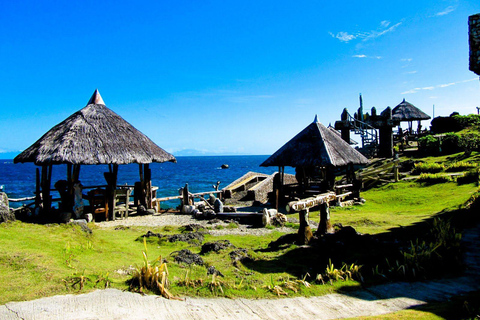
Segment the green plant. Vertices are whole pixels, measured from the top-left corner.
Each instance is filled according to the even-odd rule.
[[[447,166],[445,171],[450,172],[458,172],[463,171],[474,168],[476,168],[479,166],[475,163],[463,161],[457,161],[459,162],[455,162]]]
[[[146,289],[159,293],[164,297],[168,299],[176,299],[168,290],[168,271],[166,262],[164,262],[160,256],[152,263],[149,262],[148,257],[146,240],[144,237],[144,251],[142,252],[143,258],[143,266],[139,267],[137,266],[134,274],[130,281],[130,288],[142,292]]]
[[[435,154],[439,153],[440,149],[440,140],[431,135],[427,135],[418,139],[418,150],[423,153],[426,154]]]
[[[85,275],[85,268],[81,274],[80,274],[76,272],[72,277],[70,277],[62,281],[66,284],[64,285],[70,284],[73,289],[77,289],[78,287],[78,291],[84,290],[83,289],[86,283],[91,281],[91,279]]]
[[[420,162],[414,164],[414,168],[412,173],[416,174],[421,173],[437,173],[442,171],[446,168],[443,164],[433,163],[426,163]]]
[[[472,151],[478,151],[480,148],[480,134],[476,132],[469,132],[471,133],[466,133],[461,135],[459,142],[460,147],[464,150],[466,155],[470,155]]]
[[[450,132],[444,135],[441,139],[441,150],[443,154],[450,154],[455,153],[461,151],[461,149],[459,145],[460,135],[456,133]]]
[[[226,227],[228,229],[235,229],[239,227],[238,224],[234,222],[230,222]]]
[[[453,181],[454,178],[450,176],[444,174],[422,173],[417,179],[418,182],[423,182],[431,184],[441,183]]]

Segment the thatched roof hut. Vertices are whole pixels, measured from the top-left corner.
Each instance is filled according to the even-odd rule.
[[[109,172],[105,174],[108,192],[111,196],[117,187],[117,180],[118,166],[122,164],[139,163],[140,182],[136,194],[141,204],[148,208],[152,208],[151,173],[148,165],[153,162],[176,162],[175,157],[158,146],[142,133],[106,106],[99,93],[96,89],[86,106],[51,129],[32,145],[14,158],[14,163],[33,162],[42,168],[41,178],[37,168],[37,183],[35,204],[46,212],[50,210],[51,202],[50,192],[52,171],[52,165],[59,164],[67,164],[67,181],[68,195],[73,198],[73,185],[79,178],[81,165],[109,164]],[[62,202],[69,202],[68,207],[73,203],[73,199],[62,199]],[[113,211],[113,205],[108,209]]]
[[[260,165],[263,166],[277,166],[282,167],[286,166],[297,167],[325,167],[329,166],[336,167],[346,166],[352,164],[367,164],[368,160],[359,152],[353,148],[338,135],[333,132],[318,121],[315,116],[315,120]]]
[[[145,164],[155,162],[176,162],[175,157],[158,146],[146,136],[106,106],[98,91],[96,89],[86,107],[78,111],[51,129],[32,145],[13,159],[15,163],[33,162],[37,165],[60,164],[79,164],[83,165],[100,164],[127,164],[132,163]]]
[[[431,119],[431,117],[410,103],[404,100],[392,110],[392,120],[404,121],[427,120]]]

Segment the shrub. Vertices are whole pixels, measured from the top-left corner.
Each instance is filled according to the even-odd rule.
[[[460,137],[459,142],[459,144],[465,152],[465,153],[469,155],[472,151],[480,150],[480,134],[471,132],[473,133],[470,133],[464,134]]]
[[[460,128],[463,129],[474,126],[479,126],[480,124],[480,115],[476,114],[471,114],[469,115],[464,115],[466,116],[458,115],[453,115],[452,117]]]
[[[463,161],[458,161],[460,162],[456,162],[449,165],[448,166],[445,171],[450,172],[459,172],[478,167],[476,163],[467,162]]]
[[[144,245],[145,251],[142,252],[143,256],[143,266],[136,268],[132,278],[128,281],[130,285],[130,290],[135,290],[143,293],[145,289],[147,289],[153,292],[160,294],[164,297],[170,299],[176,299],[168,290],[168,271],[166,262],[162,260],[160,255],[152,264],[148,260],[146,238],[144,238]]]
[[[417,180],[417,181],[426,183],[431,184],[441,183],[453,181],[453,178],[450,176],[442,174],[426,173],[422,173]]]
[[[433,163],[425,163],[419,162],[421,163],[415,163],[414,168],[412,173],[416,174],[421,173],[437,173],[442,171],[446,168],[443,164]]]
[[[440,148],[440,141],[436,138],[431,135],[427,135],[418,139],[418,147],[419,151],[425,154],[435,154],[439,152]]]
[[[443,154],[450,154],[459,152],[462,150],[460,146],[459,145],[460,136],[458,134],[450,132],[451,133],[446,133],[441,139],[441,150]]]

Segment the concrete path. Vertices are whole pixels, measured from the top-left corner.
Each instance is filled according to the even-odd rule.
[[[0,306],[0,319],[7,320],[29,319],[48,320],[89,319],[180,319],[184,320],[197,319],[309,319],[333,319],[362,316],[371,316],[390,313],[435,301],[446,301],[449,297],[480,289],[480,225],[464,232],[462,238],[468,249],[466,256],[467,269],[464,275],[458,278],[434,281],[410,283],[394,283],[372,287],[367,289],[346,294],[331,294],[319,297],[275,299],[228,299],[224,298],[214,299],[188,298],[184,301],[175,301],[153,296],[146,296],[114,289],[98,290],[87,294],[55,296],[26,302],[13,302]]]

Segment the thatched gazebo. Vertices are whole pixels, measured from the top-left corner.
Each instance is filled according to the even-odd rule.
[[[279,196],[283,197],[284,179],[284,166],[296,167],[296,177],[301,189],[304,190],[311,176],[315,174],[320,170],[322,174],[322,185],[317,192],[324,192],[327,190],[333,190],[335,177],[334,168],[347,167],[347,175],[354,176],[353,165],[364,165],[368,163],[368,159],[359,152],[353,148],[337,134],[319,122],[316,116],[314,122],[309,125],[284,145],[270,157],[261,164],[261,166],[278,166],[280,179],[279,184]],[[299,243],[307,243],[311,237],[311,232],[308,225],[308,210],[299,213],[300,220],[299,237]],[[320,207],[321,217],[321,223],[318,230],[319,233],[324,233],[328,228],[329,213],[327,203]],[[278,208],[278,197],[277,199],[277,210]]]
[[[325,181],[331,183],[334,168],[342,167],[353,167],[353,165],[362,165],[368,163],[368,159],[359,152],[353,148],[338,135],[319,122],[316,116],[314,122],[309,125],[284,145],[260,165],[265,167],[272,166],[278,166],[280,175],[280,187],[283,188],[284,176],[284,167],[288,166],[296,168],[297,181],[301,184],[303,179],[308,179],[309,174],[317,168],[323,169]]]
[[[403,101],[392,110],[392,119],[397,121],[404,122],[408,122],[409,128],[409,132],[411,133],[413,132],[412,127],[412,121],[418,121],[418,127],[420,132],[421,126],[421,120],[427,120],[431,119],[431,117],[418,108],[403,99]]]
[[[147,208],[151,208],[151,172],[148,165],[153,162],[176,162],[175,157],[158,146],[146,136],[106,106],[99,93],[96,89],[86,106],[52,128],[33,144],[14,159],[14,163],[33,162],[42,168],[41,178],[37,167],[36,207],[42,206],[44,211],[48,212],[51,207],[50,192],[51,184],[52,166],[58,164],[67,164],[67,187],[68,193],[73,199],[73,183],[79,179],[81,165],[109,164],[109,172],[106,176],[108,187],[112,192],[116,187],[117,181],[118,166],[122,164],[138,163],[139,167],[141,190],[142,194],[138,197]]]

